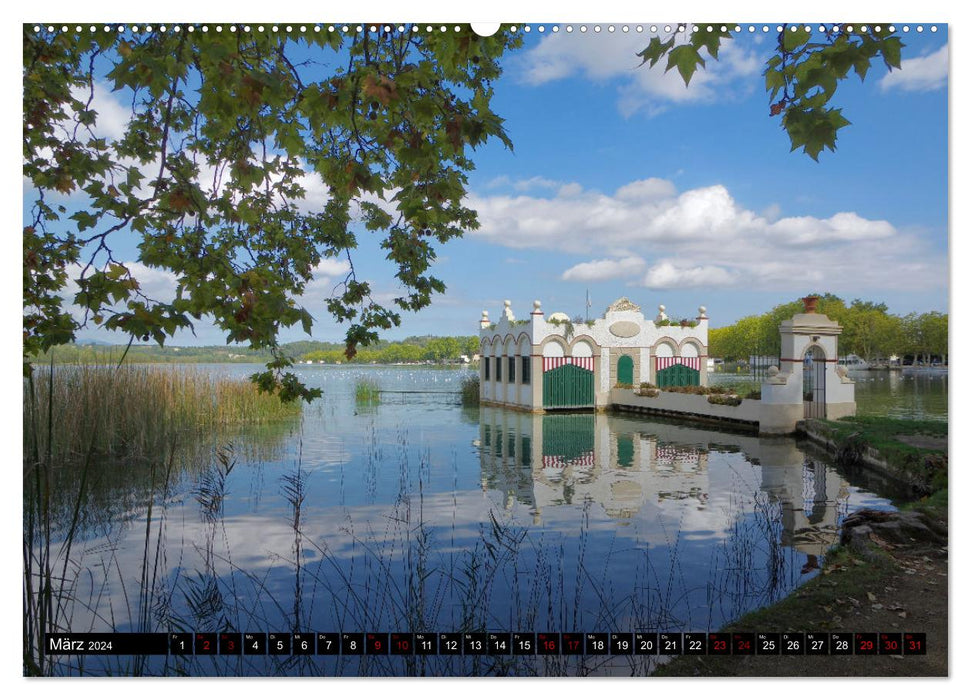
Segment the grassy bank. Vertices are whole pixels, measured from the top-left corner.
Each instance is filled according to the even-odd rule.
[[[738,676],[742,677],[787,676],[841,677],[856,676],[947,676],[947,560],[939,551],[922,549],[915,552],[888,552],[875,547],[866,561],[848,548],[837,548],[829,553],[823,572],[778,603],[750,613],[721,629],[725,632],[922,632],[927,634],[928,655],[916,656],[811,656],[680,656],[657,668],[653,676]]]
[[[274,396],[261,394],[249,380],[210,376],[190,369],[140,366],[62,365],[53,368],[38,368],[32,377],[24,381],[23,392],[24,457],[60,465],[78,462],[90,454],[117,457],[149,456],[191,434],[211,431],[222,426],[268,423],[286,417],[298,415],[301,409],[299,403],[283,404]]]
[[[948,461],[948,423],[943,421],[923,421],[864,416],[852,416],[835,421],[823,420],[806,421],[804,430],[811,439],[826,443],[837,461],[850,466],[863,465],[878,468],[913,488],[916,494],[926,496],[947,487]]]

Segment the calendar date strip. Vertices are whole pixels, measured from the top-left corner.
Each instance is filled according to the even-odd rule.
[[[660,655],[762,655],[926,655],[926,633],[826,632],[774,633],[768,632],[696,633],[692,632],[576,633],[533,632],[475,633],[373,633],[180,632],[174,633],[60,633],[45,635],[45,651],[51,655],[164,655],[187,656],[264,655],[268,656],[441,655],[467,656],[488,655]]]

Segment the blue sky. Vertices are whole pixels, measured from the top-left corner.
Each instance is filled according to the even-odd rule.
[[[449,288],[421,313],[404,315],[403,327],[387,333],[388,339],[420,334],[475,334],[482,308],[497,316],[506,298],[519,316],[526,316],[534,299],[542,300],[544,310],[583,314],[587,289],[596,315],[619,296],[629,296],[650,315],[662,303],[673,317],[693,317],[704,304],[715,328],[815,290],[886,302],[894,313],[948,309],[947,25],[904,33],[903,69],[892,73],[876,63],[864,83],[853,77],[842,83],[834,101],[853,124],[840,132],[837,151],[821,153],[818,164],[800,152],[791,153],[778,117],[770,118],[761,72],[775,42],[775,30],[749,32],[747,23],[686,89],[677,73],[640,67],[636,54],[652,37],[651,24],[616,24],[574,23],[572,31],[531,24],[522,48],[506,57],[493,104],[516,148],[512,153],[496,141],[473,153],[476,170],[470,177],[469,203],[479,212],[481,229],[440,247],[435,272]],[[322,304],[344,267],[330,260],[321,265],[305,301],[317,320],[313,338],[339,341],[344,331],[329,319]],[[365,244],[355,257],[355,270],[371,280],[380,301],[396,295],[391,269],[375,244]],[[216,328],[199,322],[195,336],[180,333],[175,344],[224,343]],[[163,294],[174,281],[164,273],[134,266],[146,286]],[[102,115],[108,120],[123,120],[122,98],[103,90]],[[124,342],[123,338],[88,327],[78,337]],[[327,191],[310,183],[309,206],[323,201]],[[284,341],[307,337],[294,329],[283,336]]]
[[[588,288],[596,314],[619,296],[628,296],[650,311],[663,302],[671,315],[692,316],[705,304],[715,327],[816,290],[888,302],[893,313],[947,309],[947,26],[905,34],[904,68],[891,74],[881,65],[874,66],[866,81],[847,80],[836,95],[852,125],[841,131],[836,153],[824,152],[817,163],[800,152],[789,153],[788,137],[769,113],[760,70],[771,49],[775,33],[738,36],[686,89],[676,75],[639,67],[635,52],[647,44],[649,34],[606,32],[538,33],[534,24],[523,49],[510,57],[496,91],[495,110],[504,117],[516,150],[512,153],[495,144],[476,153],[477,170],[470,179],[471,198],[483,228],[443,247],[438,270],[450,288],[446,296],[409,323],[402,333],[467,333],[483,307],[495,317],[507,297],[520,317],[528,313],[532,299],[542,299],[545,312],[583,313]]]

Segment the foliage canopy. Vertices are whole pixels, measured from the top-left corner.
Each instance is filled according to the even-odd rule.
[[[774,54],[766,63],[764,73],[766,90],[770,95],[770,116],[781,115],[781,125],[790,138],[792,152],[799,148],[816,161],[823,147],[835,152],[837,131],[850,124],[839,108],[828,106],[840,82],[849,77],[851,71],[864,80],[874,60],[880,58],[888,69],[899,69],[902,42],[887,23],[864,23],[837,28],[830,26],[814,34],[811,27],[800,25],[780,25]],[[658,37],[653,37],[646,48],[637,55],[652,68],[667,55],[666,71],[676,68],[687,86],[695,72],[707,64],[701,53],[703,48],[709,57],[717,60],[722,40],[731,40],[735,23],[700,23],[688,36],[686,41],[677,41],[679,35],[673,34],[663,41]]]
[[[475,212],[462,205],[472,150],[494,137],[511,147],[500,118],[491,111],[492,84],[500,73],[499,58],[520,41],[505,29],[486,39],[464,27],[461,31],[423,34],[378,26],[377,31],[235,32],[117,31],[84,25],[78,33],[23,28],[24,177],[29,183],[23,242],[24,372],[39,353],[73,340],[78,329],[92,324],[158,343],[207,316],[233,341],[273,353],[266,371],[253,376],[259,386],[289,400],[316,396],[285,369],[292,363],[277,343],[279,330],[300,324],[309,334],[316,310],[303,307],[301,297],[322,260],[346,259],[350,270],[326,303],[326,312],[347,325],[346,356],[377,339],[377,332],[400,324],[400,312],[423,309],[445,285],[429,271],[439,245],[478,226]],[[361,231],[376,235],[394,269],[400,292],[389,304],[375,302],[371,284],[356,275],[352,258]],[[137,272],[148,267],[174,275],[176,287],[173,299],[151,298]],[[109,89],[130,109],[113,136],[97,97]],[[308,206],[307,173],[318,174],[327,191],[322,206]],[[137,241],[137,268],[118,251],[125,239]],[[83,319],[66,312],[65,301],[83,309]]]

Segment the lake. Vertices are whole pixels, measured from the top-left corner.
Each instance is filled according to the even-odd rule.
[[[268,428],[242,430],[222,435],[205,455],[176,460],[165,475],[141,465],[99,465],[87,488],[87,498],[66,566],[62,616],[71,631],[433,633],[708,631],[782,597],[817,572],[846,514],[861,507],[892,509],[892,494],[872,492],[864,477],[843,472],[810,446],[788,438],[762,438],[665,421],[604,414],[530,414],[493,408],[462,408],[457,393],[466,371],[415,367],[298,366],[296,373],[324,395],[298,419]],[[174,656],[60,658],[59,675],[629,675],[649,672],[654,656],[300,656]],[[869,377],[857,384],[860,411],[947,419],[946,379]],[[56,545],[65,539],[78,486],[66,473],[59,489],[61,521],[53,536]],[[355,383],[364,376],[382,391],[376,404],[355,401]],[[259,366],[214,364],[197,370],[246,376]]]

